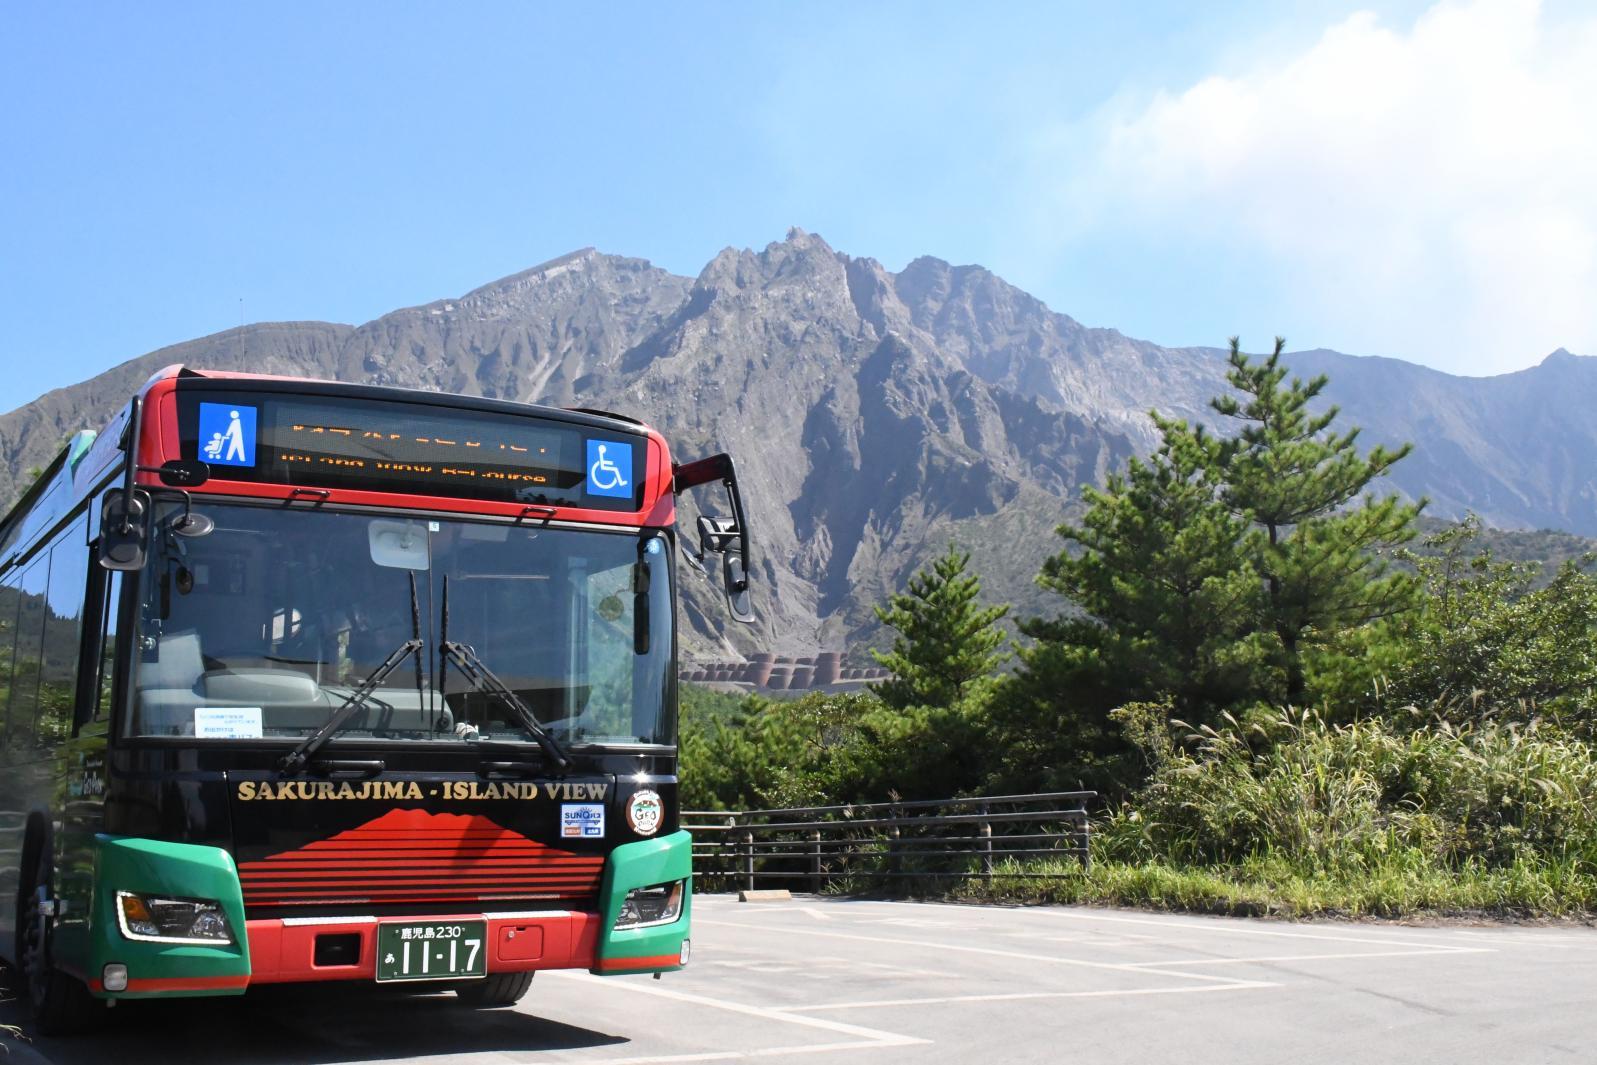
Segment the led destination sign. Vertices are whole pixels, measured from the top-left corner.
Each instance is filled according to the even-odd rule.
[[[346,488],[612,510],[634,510],[640,503],[641,441],[630,435],[528,416],[439,408],[387,401],[254,393],[195,391],[180,394],[179,421],[184,456],[211,463],[213,478],[313,487]]]

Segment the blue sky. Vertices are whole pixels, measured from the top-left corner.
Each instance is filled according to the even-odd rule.
[[[985,265],[1082,321],[1169,344],[1221,344],[1229,334],[1403,357],[1462,373],[1495,373],[1531,365],[1556,346],[1597,355],[1597,142],[1588,102],[1597,97],[1597,19],[1586,5],[1518,2],[1366,5],[1306,2],[1230,4],[1223,17],[1194,4],[671,4],[11,5],[0,49],[1,356],[14,384],[4,409],[163,345],[258,320],[321,319],[359,323],[394,308],[452,295],[584,245],[694,273],[722,246],[762,246],[796,225],[896,270],[919,254]]]

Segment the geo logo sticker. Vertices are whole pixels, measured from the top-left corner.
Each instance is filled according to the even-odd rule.
[[[610,441],[586,440],[586,465],[587,473],[585,488],[587,494],[608,497],[629,498],[633,495],[632,476],[632,447]]]
[[[626,813],[628,824],[638,836],[652,836],[659,830],[664,816],[664,804],[659,794],[655,791],[646,789],[636,792],[629,802]]]
[[[201,402],[199,406],[199,457],[208,464],[228,466],[254,466],[256,460],[257,408],[246,405]]]
[[[604,804],[561,804],[561,838],[604,838]]]

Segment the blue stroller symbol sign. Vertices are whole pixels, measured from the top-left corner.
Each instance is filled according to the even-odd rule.
[[[605,441],[587,440],[586,445],[587,469],[586,490],[588,494],[609,497],[630,498],[632,494],[632,448],[628,445]]]
[[[255,462],[257,411],[253,406],[201,402],[199,406],[198,432],[199,458],[212,465],[237,466],[253,466]]]

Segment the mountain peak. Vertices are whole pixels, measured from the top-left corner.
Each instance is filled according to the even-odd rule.
[[[527,282],[552,278],[568,271],[602,259],[613,259],[618,262],[643,262],[639,260],[627,260],[613,256],[607,256],[591,246],[573,251],[477,287],[458,299],[463,302],[515,288]]]
[[[808,232],[798,227],[790,227],[782,241],[773,243],[766,248],[767,253],[779,249],[818,254],[834,258],[839,254],[818,234]]]
[[[21,490],[28,467],[48,463],[62,438],[103,422],[155,369],[174,362],[617,410],[641,416],[665,434],[684,458],[726,450],[737,457],[760,546],[762,625],[730,636],[713,632],[715,587],[699,580],[684,583],[684,646],[800,653],[875,639],[874,603],[881,602],[950,538],[968,545],[993,597],[1015,603],[1017,615],[1057,610],[1031,579],[1058,544],[1047,532],[1080,507],[1080,485],[1095,483],[1158,440],[1147,410],[1213,424],[1209,398],[1226,390],[1224,353],[1202,348],[1171,349],[1076,323],[985,268],[922,255],[894,274],[875,260],[836,251],[817,235],[796,226],[768,245],[725,249],[692,280],[640,260],[582,248],[453,298],[399,310],[360,326],[278,323],[252,326],[153,352],[0,417],[0,499]],[[1473,510],[1494,526],[1597,530],[1597,434],[1585,414],[1597,393],[1597,361],[1558,349],[1538,369],[1502,378],[1461,379],[1408,364],[1318,351],[1293,354],[1293,370],[1330,372],[1327,394],[1374,443],[1416,442],[1414,453],[1392,471],[1389,486],[1450,516]]]

